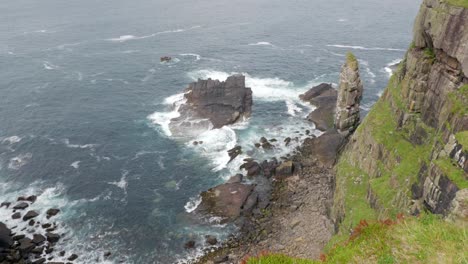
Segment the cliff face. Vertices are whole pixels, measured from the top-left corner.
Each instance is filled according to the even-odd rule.
[[[398,70],[391,79],[383,95],[356,131],[345,148],[337,165],[336,189],[332,213],[341,234],[345,233],[362,219],[372,219],[390,217],[400,213],[416,214],[425,209],[437,214],[441,214],[455,220],[468,221],[468,199],[466,189],[468,186],[468,9],[436,0],[424,0],[414,28],[414,40]]]

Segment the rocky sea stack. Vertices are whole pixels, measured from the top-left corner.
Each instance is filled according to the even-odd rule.
[[[206,80],[199,80],[190,84],[185,93],[186,103],[182,104],[178,110],[180,116],[171,120],[170,126],[172,131],[182,131],[188,129],[193,129],[220,128],[226,125],[232,124],[244,118],[250,117],[252,106],[252,89],[245,87],[245,76],[241,75],[234,75],[229,77],[224,81],[214,80],[210,79]]]

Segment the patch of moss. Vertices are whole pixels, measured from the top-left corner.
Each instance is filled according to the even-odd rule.
[[[458,143],[462,145],[464,150],[468,150],[468,131],[464,131],[457,133],[455,136]]]
[[[449,179],[460,189],[468,188],[468,180],[465,176],[465,172],[455,164],[448,158],[442,158],[437,160],[433,162],[438,166]]]
[[[446,2],[450,5],[457,6],[461,7],[468,8],[468,0],[446,0]]]
[[[464,85],[459,88],[459,89],[448,94],[448,98],[452,103],[452,113],[464,116],[464,115],[468,115],[468,85]]]
[[[315,264],[322,263],[318,261],[302,259],[290,257],[282,254],[265,254],[262,256],[249,258],[246,262],[248,264]]]
[[[424,55],[431,63],[432,65],[436,60],[436,55],[433,49],[429,48],[425,48],[424,51]]]
[[[349,67],[350,65],[351,69],[356,70],[358,69],[358,62],[355,56],[352,52],[348,52],[346,56],[347,60],[346,61]]]

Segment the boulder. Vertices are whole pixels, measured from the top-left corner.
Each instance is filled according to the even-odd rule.
[[[252,103],[252,93],[251,89],[245,86],[245,76],[241,75],[234,75],[227,78],[226,81],[212,80],[213,79],[203,80],[199,79],[198,81],[190,84],[186,91],[185,96],[186,102],[178,108],[180,116],[171,120],[170,127],[172,133],[184,135],[188,132],[196,134],[198,130],[212,127],[215,128],[220,128],[226,125],[232,124],[251,115]]]
[[[11,231],[4,223],[0,222],[0,248],[8,248],[13,245],[13,240],[11,236]]]
[[[228,149],[228,154],[230,158],[229,162],[230,162],[234,159],[240,154],[242,153],[242,148],[241,146],[237,146],[233,148],[229,150]]]
[[[216,237],[211,235],[207,235],[206,237],[205,235],[205,240],[208,245],[215,245],[219,242],[218,241]]]
[[[246,185],[239,183],[226,183],[210,189],[207,191],[201,193],[202,200],[200,204],[197,208],[197,212],[206,213],[223,218],[227,221],[233,220],[239,217],[243,208],[245,202],[254,189],[254,185]]]
[[[18,241],[20,244],[18,248],[23,254],[27,254],[28,253],[35,248],[35,244],[31,242],[33,241],[32,240],[28,238],[23,238]]]
[[[51,208],[53,209],[48,209],[46,213],[47,217],[49,218],[58,214],[60,211],[59,209]]]
[[[29,204],[25,202],[23,202],[16,204],[13,208],[13,209],[18,210],[23,210],[29,206]]]
[[[315,157],[323,166],[327,167],[331,167],[334,165],[339,151],[344,142],[344,136],[335,130],[329,130],[320,136],[316,138],[309,138],[305,140],[301,150],[304,156],[308,156]]]
[[[307,119],[315,124],[317,129],[325,131],[333,127],[334,123],[335,110],[337,97],[337,91],[329,84],[323,83],[319,85],[312,88],[304,94],[299,96],[301,100],[306,101],[313,105],[318,107],[308,115]]]
[[[54,233],[48,232],[46,234],[47,241],[53,243],[55,243],[59,241],[60,239],[60,235]]]
[[[23,217],[23,221],[27,221],[38,216],[39,215],[36,211],[32,210],[30,211],[28,211]]]
[[[21,218],[21,213],[19,212],[17,212],[12,215],[12,219],[17,219]]]
[[[46,239],[43,235],[39,234],[34,234],[33,237],[32,242],[35,244],[39,244],[45,241],[46,241]]]
[[[28,196],[26,199],[26,201],[28,201],[32,203],[33,203],[37,200],[37,196],[35,195],[30,195],[32,196]]]
[[[2,208],[4,206],[8,209],[11,204],[11,202],[3,202],[2,204],[1,202],[0,208]]]
[[[71,256],[66,259],[69,261],[73,261],[77,259],[78,257],[79,256],[75,254],[71,254],[73,255],[69,255]]]

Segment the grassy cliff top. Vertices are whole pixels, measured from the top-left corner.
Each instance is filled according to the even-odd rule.
[[[446,0],[447,3],[451,5],[456,6],[467,8],[468,8],[468,0]]]
[[[352,52],[348,52],[346,56],[346,62],[353,70],[357,70],[358,68],[358,62],[355,56]]]

